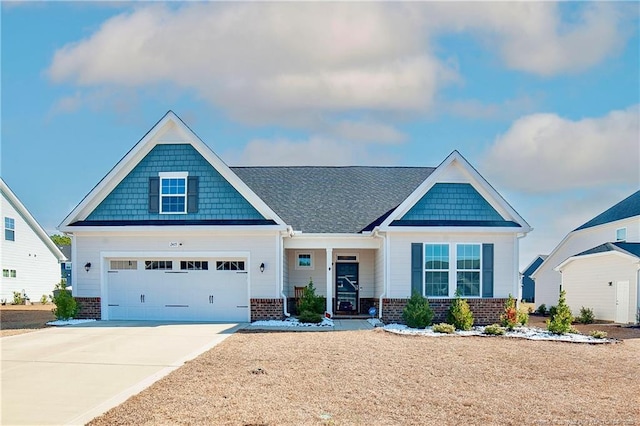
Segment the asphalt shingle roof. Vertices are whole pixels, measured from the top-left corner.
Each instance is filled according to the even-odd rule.
[[[278,215],[295,230],[307,233],[358,233],[393,210],[413,192],[436,168],[430,167],[232,167],[231,169]]]
[[[640,215],[640,190],[639,190],[605,211],[574,230],[575,231],[584,229],[600,225],[635,216]]]
[[[640,243],[612,242],[614,243],[608,242],[582,252],[575,256],[581,256],[612,251],[618,251],[627,252],[627,253],[640,258]]]

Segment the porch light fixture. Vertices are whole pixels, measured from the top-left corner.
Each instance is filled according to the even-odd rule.
[[[89,271],[91,267],[91,263],[89,262],[87,262],[84,266],[84,267],[87,273],[88,271],[89,273]]]
[[[259,268],[261,273],[263,273],[265,269],[265,264],[263,263],[261,263]]]

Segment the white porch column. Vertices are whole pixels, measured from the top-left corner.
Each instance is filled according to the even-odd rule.
[[[326,248],[326,263],[327,267],[326,276],[326,281],[327,285],[326,290],[326,311],[333,317],[333,287],[334,289],[333,283],[332,258],[332,248]]]

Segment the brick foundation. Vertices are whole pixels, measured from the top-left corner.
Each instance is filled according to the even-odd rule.
[[[474,325],[487,325],[499,322],[500,316],[504,309],[506,298],[481,298],[477,299],[466,299],[474,316]],[[402,312],[409,299],[383,299],[382,316],[383,323],[404,323],[402,316]],[[434,316],[433,323],[446,322],[446,318],[449,307],[454,299],[429,299],[429,304],[434,312]]]
[[[283,310],[283,299],[251,299],[250,303],[251,309],[251,321],[264,320],[282,320],[284,315]]]
[[[75,297],[76,302],[80,305],[80,308],[77,317],[79,319],[92,319],[101,320],[101,301],[100,297]]]

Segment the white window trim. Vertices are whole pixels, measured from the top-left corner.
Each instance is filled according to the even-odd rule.
[[[15,218],[10,217],[5,215],[4,220],[4,234],[3,239],[6,241],[15,241],[16,226],[15,222]],[[6,233],[8,230],[13,232],[13,239],[10,239],[10,240],[6,238]],[[13,227],[8,229],[7,225],[7,219],[11,220],[13,223]]]
[[[359,263],[359,254],[357,253],[337,253],[336,256],[336,260],[334,261],[341,263]],[[354,260],[344,259],[338,259],[343,256],[347,257],[345,256],[355,257],[355,259]]]
[[[188,190],[188,172],[159,172],[158,175],[160,179],[159,186],[159,214],[163,215],[182,214],[186,214],[188,208],[187,204],[188,202],[187,198]],[[165,196],[162,192],[162,183],[163,179],[173,179],[177,179],[176,178],[185,180],[185,191],[184,195],[178,194],[167,194]],[[184,196],[184,210],[179,212],[165,212],[162,210],[163,202],[162,204],[163,197],[176,197],[179,196]]]
[[[627,237],[627,229],[626,227],[616,228],[615,234],[616,242],[625,241],[626,241]],[[620,239],[618,237],[618,232],[620,231],[624,231],[624,238]]]
[[[449,298],[451,294],[451,280],[452,282],[451,273],[451,244],[444,242],[427,242],[423,244],[422,269],[422,293],[423,297],[434,299]],[[426,245],[438,245],[447,246],[449,249],[449,268],[445,270],[445,269],[428,269],[425,267],[426,251]],[[445,271],[448,273],[448,294],[445,296],[428,296],[426,290],[426,272],[443,272]],[[455,286],[454,291],[455,293]]]
[[[310,251],[309,251],[299,251],[295,252],[295,270],[315,270],[314,253]],[[310,265],[308,266],[301,266],[299,263],[299,256],[301,255],[309,255],[310,259]]]
[[[455,244],[455,251],[453,256],[454,262],[450,265],[450,269],[453,264],[453,269],[454,275],[452,280],[453,282],[452,297],[455,297],[455,293],[457,289],[457,272],[479,272],[479,296],[469,296],[461,295],[461,298],[469,299],[470,298],[482,298],[483,282],[482,264],[483,265],[482,243],[472,242],[461,242]],[[480,246],[479,270],[471,269],[457,269],[457,247],[460,245],[476,245]]]

